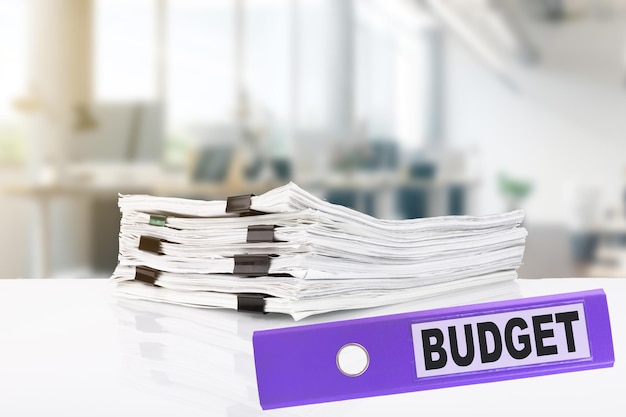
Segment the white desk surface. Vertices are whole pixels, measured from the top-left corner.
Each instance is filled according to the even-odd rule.
[[[614,367],[609,368],[482,384],[263,411],[258,404],[251,338],[252,330],[294,325],[289,317],[196,309],[144,302],[120,302],[109,295],[109,283],[105,279],[65,280],[0,280],[0,416],[369,416],[437,416],[561,416],[574,415],[625,416],[624,383],[626,376],[626,279],[578,279],[518,280],[521,296],[532,296],[601,288],[607,293],[611,318],[616,361]],[[374,315],[382,310],[368,310],[364,312],[326,315],[317,322]],[[384,313],[420,310],[418,303],[385,309]]]

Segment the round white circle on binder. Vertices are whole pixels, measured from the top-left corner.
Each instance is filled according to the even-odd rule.
[[[358,376],[364,373],[368,368],[370,359],[367,350],[359,344],[355,343],[349,343],[340,348],[336,356],[336,363],[338,368],[344,375],[352,377]]]

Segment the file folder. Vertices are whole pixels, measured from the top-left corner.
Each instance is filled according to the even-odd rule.
[[[463,306],[254,332],[253,339],[256,374],[260,402],[263,409],[275,408],[432,389],[613,366],[614,356],[607,300],[603,290],[586,291]]]

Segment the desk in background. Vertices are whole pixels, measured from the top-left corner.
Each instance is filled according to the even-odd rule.
[[[248,181],[241,175],[231,175],[224,182],[197,182],[183,171],[169,171],[156,164],[75,164],[65,167],[63,176],[58,178],[50,172],[33,182],[24,173],[6,178],[0,176],[0,194],[24,197],[34,202],[33,220],[29,221],[33,229],[32,256],[33,268],[31,274],[36,277],[54,276],[58,271],[54,271],[51,265],[51,245],[61,239],[52,232],[51,203],[57,199],[65,198],[89,208],[89,214],[85,216],[92,219],[89,224],[76,224],[77,228],[88,230],[92,240],[86,244],[91,248],[90,264],[93,271],[104,274],[112,272],[117,262],[119,222],[119,212],[117,205],[117,194],[140,194],[207,199],[224,199],[228,196],[253,193],[258,195],[286,183],[275,179]],[[299,182],[300,186],[334,203],[345,205],[380,218],[411,218],[450,214],[463,214],[471,203],[471,191],[478,181],[459,178],[433,179],[413,179],[403,176],[365,174],[348,178],[330,175],[323,180]]]

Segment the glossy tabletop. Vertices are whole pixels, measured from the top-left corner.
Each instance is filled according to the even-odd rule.
[[[626,378],[626,366],[622,363],[626,353],[626,279],[572,279],[517,280],[519,296],[534,296],[601,288],[607,293],[613,334],[615,365],[610,368],[482,384],[263,411],[258,402],[252,345],[252,332],[256,330],[417,310],[446,305],[441,302],[415,302],[387,308],[329,314],[297,323],[285,316],[198,309],[146,302],[117,299],[111,296],[109,283],[104,279],[58,280],[0,280],[0,416],[395,416],[413,416],[462,415],[466,416],[625,415],[623,382]]]

